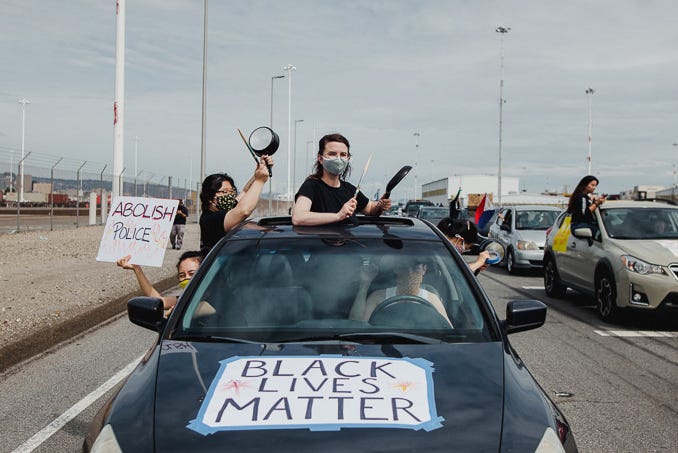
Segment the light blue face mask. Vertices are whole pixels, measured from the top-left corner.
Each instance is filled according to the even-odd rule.
[[[322,165],[325,170],[334,175],[340,175],[346,168],[348,164],[348,159],[344,159],[340,157],[332,158],[327,158],[323,157]]]

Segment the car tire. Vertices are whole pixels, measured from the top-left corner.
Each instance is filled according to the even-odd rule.
[[[506,268],[508,273],[514,275],[518,272],[515,266],[515,258],[512,249],[508,249],[507,253],[506,262]]]
[[[614,278],[609,271],[605,270],[600,273],[596,278],[596,282],[595,286],[596,290],[595,294],[596,300],[596,307],[598,314],[602,320],[610,322],[615,319],[619,311],[616,302],[617,295],[616,284]]]
[[[544,286],[546,294],[550,297],[557,298],[561,298],[565,296],[567,288],[561,281],[558,275],[555,263],[553,259],[547,258],[544,264]]]

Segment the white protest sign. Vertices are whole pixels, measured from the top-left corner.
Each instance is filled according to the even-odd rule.
[[[123,257],[131,255],[130,263],[158,267],[162,266],[165,252],[179,200],[135,197],[116,197],[111,204],[111,209],[109,213],[96,260],[101,261],[114,262]]]
[[[440,428],[444,419],[437,415],[434,395],[433,364],[423,359],[370,357],[322,356],[315,356],[233,357],[222,362],[196,418],[186,427],[204,435],[227,430],[275,429],[307,429],[315,431],[334,431],[344,428],[398,428],[429,431]]]

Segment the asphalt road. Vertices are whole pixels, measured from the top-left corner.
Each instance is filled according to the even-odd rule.
[[[675,452],[678,438],[675,422],[678,412],[678,322],[643,316],[631,316],[615,325],[604,324],[596,317],[591,300],[572,292],[563,300],[548,299],[543,290],[541,273],[509,276],[503,270],[493,269],[480,276],[482,285],[503,319],[508,300],[532,298],[544,301],[550,307],[546,323],[542,328],[512,335],[510,340],[544,389],[558,404],[572,425],[581,452],[658,451]],[[1,436],[0,451],[79,451],[89,422],[112,391],[100,387],[108,381],[109,386],[123,377],[120,371],[137,360],[155,339],[155,333],[132,325],[124,316],[91,331],[73,341],[16,368],[0,378],[0,430]]]

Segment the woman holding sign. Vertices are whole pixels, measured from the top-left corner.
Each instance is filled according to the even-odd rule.
[[[246,183],[241,194],[237,191],[233,178],[223,172],[207,176],[203,182],[200,197],[203,211],[200,218],[201,240],[201,248],[211,248],[232,228],[250,216],[256,207],[263,188],[269,177],[269,170],[267,166],[272,167],[274,163],[271,156],[265,155],[261,158],[252,178]]]
[[[390,199],[382,197],[379,201],[371,201],[354,186],[345,180],[350,174],[351,169],[349,161],[351,157],[349,141],[339,133],[326,135],[321,138],[314,168],[314,173],[306,179],[295,196],[295,203],[292,213],[292,223],[297,226],[309,226],[333,223],[344,221],[358,212],[373,216],[378,216],[391,207]]]

